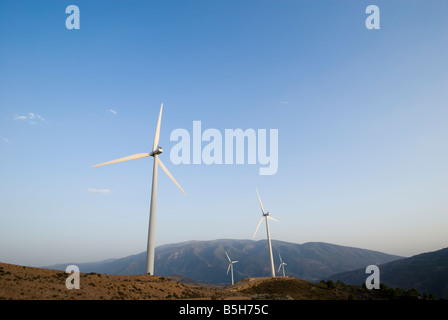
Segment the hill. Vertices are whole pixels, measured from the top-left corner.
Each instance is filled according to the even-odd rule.
[[[435,295],[439,298],[448,298],[448,247],[434,252],[425,253],[379,265],[380,273],[380,283],[388,287],[392,288],[415,289],[420,292],[425,293],[430,293]],[[365,268],[333,275],[326,278],[335,281],[339,280],[345,283],[360,285],[366,280]]]
[[[162,276],[181,275],[189,278],[199,283],[230,285],[230,277],[226,274],[228,263],[225,252],[229,254],[232,259],[240,261],[234,267],[235,282],[245,278],[269,276],[269,260],[266,240],[255,241],[249,240],[243,240],[221,239],[208,241],[191,241],[160,246],[156,248],[155,273]],[[336,273],[363,268],[371,264],[377,265],[402,258],[397,256],[369,250],[318,242],[299,244],[273,240],[272,244],[276,269],[279,265],[279,252],[286,264],[286,275],[310,281],[317,281]],[[67,265],[76,264],[82,272],[88,273],[93,272],[120,275],[135,275],[145,273],[146,252],[118,259],[92,263],[70,263],[45,267],[51,269],[64,270]]]
[[[110,275],[97,273],[80,273],[80,289],[66,289],[66,280],[69,274],[60,271],[0,263],[0,300],[12,299],[17,300],[154,300],[216,298],[233,298],[239,295],[232,292],[215,289],[210,287],[184,284],[162,276],[137,275],[131,276]]]
[[[0,263],[0,300],[142,300],[281,300],[386,300],[391,298],[382,290],[368,290],[358,286],[329,282],[313,283],[291,277],[277,277],[249,278],[241,281],[232,286],[219,289],[201,285],[192,285],[181,283],[162,276],[138,275],[128,276],[112,275],[93,273],[80,273],[80,289],[67,289],[65,285],[68,274],[60,271]],[[422,298],[415,292],[405,293],[404,297]]]
[[[403,290],[398,293],[400,294],[391,295],[389,289],[373,290],[369,290],[362,286],[350,285],[340,282],[326,281],[321,281],[317,283],[306,281],[291,277],[278,277],[274,278],[268,277],[262,278],[248,278],[229,288],[233,291],[249,295],[253,298],[258,299],[280,299],[303,300],[404,300],[419,300],[423,298],[418,292],[413,290],[409,291]]]

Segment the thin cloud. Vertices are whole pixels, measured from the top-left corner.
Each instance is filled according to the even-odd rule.
[[[36,124],[38,120],[39,121],[44,122],[45,120],[43,117],[38,114],[31,112],[26,115],[16,115],[14,116],[14,120],[20,120],[18,121],[29,120],[30,125],[31,124]]]
[[[5,143],[11,143],[9,139],[5,137],[1,137],[3,138],[1,140]]]
[[[109,109],[108,111],[113,114],[117,114],[117,111],[113,110],[114,109]]]
[[[107,194],[111,192],[111,190],[107,189],[103,189],[89,188],[88,191],[91,194]]]

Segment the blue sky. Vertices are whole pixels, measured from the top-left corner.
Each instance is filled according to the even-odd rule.
[[[164,103],[160,143],[164,150],[161,159],[189,196],[185,197],[163,172],[159,171],[156,245],[183,241],[227,238],[250,239],[261,217],[255,187],[259,190],[264,206],[279,222],[270,224],[273,239],[295,242],[323,241],[406,256],[447,247],[448,127],[448,33],[446,1],[246,1],[0,1],[0,261],[35,266],[69,262],[83,262],[122,257],[146,250],[152,171],[152,157],[93,169],[92,165],[132,154],[151,151],[160,103]],[[258,175],[260,164],[224,165],[173,165],[168,152],[177,143],[169,140],[170,133],[179,127],[192,132],[193,121],[201,121],[202,129],[215,128],[224,135],[225,129],[278,129],[278,171],[274,176]],[[365,8],[372,3],[380,7],[380,30],[367,30]],[[80,8],[80,30],[67,30],[65,8],[72,3]],[[262,228],[255,239],[263,239],[266,232]]]

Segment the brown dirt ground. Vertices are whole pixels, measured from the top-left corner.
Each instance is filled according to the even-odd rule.
[[[160,276],[139,275],[131,276],[124,276],[90,273],[80,273],[80,289],[67,289],[65,283],[69,274],[62,271],[37,268],[0,263],[0,299],[27,300],[143,300],[196,299],[238,299],[245,298],[243,294],[224,289],[220,289],[204,286],[185,284]]]
[[[80,289],[67,289],[66,281],[70,274],[61,271],[0,263],[0,300],[247,300],[251,299],[260,300],[377,300],[388,299],[381,290],[368,290],[361,287],[339,283],[329,286],[326,282],[314,283],[291,277],[246,278],[232,286],[221,288],[204,285],[182,283],[166,277],[145,275],[123,276],[92,273],[80,273]]]

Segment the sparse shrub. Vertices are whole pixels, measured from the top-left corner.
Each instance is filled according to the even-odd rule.
[[[118,299],[124,299],[128,296],[127,295],[126,293],[122,291],[118,291],[118,295],[119,295]]]
[[[420,296],[419,292],[414,288],[413,288],[407,291],[408,296],[409,295],[414,296]]]
[[[333,280],[329,280],[325,283],[327,284],[327,288],[331,290],[331,289],[335,289],[336,287],[335,282],[334,284]]]

